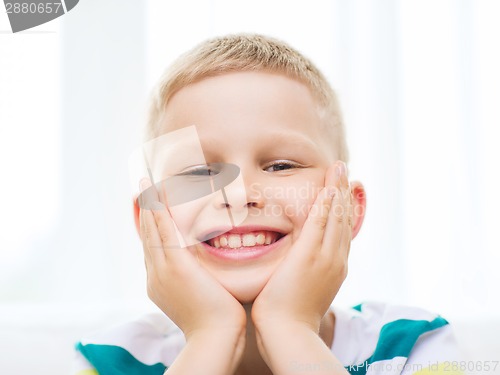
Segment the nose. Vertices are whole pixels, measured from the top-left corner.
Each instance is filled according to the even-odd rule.
[[[264,195],[263,195],[256,178],[250,173],[245,173],[245,175],[240,167],[240,173],[235,179],[220,190],[221,194],[217,194],[213,204],[216,209],[229,209],[238,211],[241,210],[245,210],[251,208],[255,208],[259,209],[263,208],[265,204]]]
[[[264,208],[264,202],[261,196],[249,193],[248,189],[245,189],[228,187],[221,190],[221,194],[218,198],[215,204],[217,208],[227,208],[236,209],[240,207],[247,208],[255,207],[256,208]]]

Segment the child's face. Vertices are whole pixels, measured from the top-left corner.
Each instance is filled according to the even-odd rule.
[[[239,166],[245,189],[225,192],[231,196],[242,195],[239,200],[248,211],[246,219],[238,225],[238,229],[188,248],[204,267],[240,302],[247,303],[254,300],[285,256],[300,233],[310,207],[324,182],[326,169],[338,158],[332,139],[322,129],[317,105],[308,88],[304,84],[281,75],[261,72],[239,72],[204,79],[181,89],[171,99],[166,109],[164,131],[168,132],[192,125],[196,126],[205,158],[207,163],[230,163]],[[172,216],[181,232],[201,235],[214,229],[217,222],[214,212],[220,212],[221,217],[227,215],[227,206],[220,200],[212,202],[211,210],[194,207]],[[270,245],[257,243],[272,241]],[[241,240],[245,246],[239,249]],[[246,257],[251,252],[256,256]],[[236,249],[224,250],[232,246]]]

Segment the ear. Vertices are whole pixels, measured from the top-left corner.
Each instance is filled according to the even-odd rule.
[[[133,210],[134,220],[137,232],[139,236],[140,237],[141,237],[140,232],[140,208],[138,202],[138,196],[134,196],[136,197],[133,197]]]
[[[353,216],[352,239],[354,239],[358,233],[362,226],[366,210],[366,193],[363,185],[358,181],[351,181],[350,184],[351,188],[352,202]]]

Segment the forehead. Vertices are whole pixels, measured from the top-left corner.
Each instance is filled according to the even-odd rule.
[[[318,135],[320,128],[319,106],[306,85],[298,81],[280,74],[264,72],[237,72],[214,77],[209,77],[195,83],[185,86],[172,96],[166,107],[162,121],[162,131],[169,131],[196,124],[202,130],[224,131],[229,135],[232,130],[251,130],[255,132],[270,130],[281,132],[293,132],[309,135]]]

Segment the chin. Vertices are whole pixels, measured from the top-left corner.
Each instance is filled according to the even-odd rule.
[[[263,288],[258,288],[258,290],[255,289],[257,288],[247,288],[243,289],[233,289],[235,290],[228,289],[228,290],[233,296],[235,298],[243,305],[246,304],[252,304],[262,289]]]
[[[272,270],[268,270],[268,272],[264,272],[261,268],[260,270],[255,270],[251,276],[247,274],[243,275],[236,270],[235,274],[231,275],[226,275],[226,277],[218,277],[219,281],[226,290],[242,304],[251,304],[255,300],[267,283],[272,274]]]
[[[270,259],[261,259],[260,261],[245,263],[238,265],[227,266],[211,262],[200,257],[201,264],[229,293],[242,304],[250,304],[254,301],[264,288],[275,271],[285,257],[287,246],[281,246],[278,253],[277,251]]]

